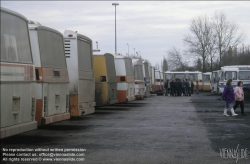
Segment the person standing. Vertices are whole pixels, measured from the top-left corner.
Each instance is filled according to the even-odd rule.
[[[191,94],[193,94],[194,86],[194,84],[192,80],[191,82]]]
[[[196,82],[196,87],[195,85],[196,90],[196,94],[199,94],[199,84],[197,80]]]
[[[229,79],[227,82],[225,88],[224,86],[224,90],[222,94],[222,98],[224,98],[226,103],[224,111],[224,114],[222,115],[226,116],[230,116],[228,115],[227,114],[227,109],[231,110],[231,112],[232,116],[236,116],[239,114],[235,114],[233,106],[233,102],[235,97],[233,87],[231,86],[232,82],[232,79]]]
[[[168,96],[168,84],[169,80],[167,80],[164,85],[165,91],[165,96]]]
[[[190,84],[188,79],[187,78],[185,83],[186,89],[186,96],[191,96],[190,89]]]
[[[171,94],[170,91],[170,81],[172,80],[169,80],[168,83],[168,94],[170,95]]]
[[[178,96],[181,96],[182,94],[182,83],[181,79],[178,79],[178,89],[179,93],[178,91]]]
[[[178,80],[176,79],[174,83],[174,95],[177,96],[178,94]]]
[[[183,78],[182,83],[182,92],[183,96],[186,96],[186,89],[185,80]]]
[[[171,96],[174,96],[174,80],[171,80],[170,85],[171,94],[170,92]]]
[[[233,107],[235,111],[236,109],[239,105],[240,105],[242,116],[246,116],[246,114],[244,112],[244,93],[242,88],[243,82],[241,81],[240,80],[237,84],[237,88],[236,86],[234,90],[235,98],[235,105]]]

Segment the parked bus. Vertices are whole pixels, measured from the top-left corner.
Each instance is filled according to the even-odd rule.
[[[211,79],[212,73],[210,72],[205,72],[207,73],[203,73],[202,83],[203,89],[203,91],[211,91],[212,87],[211,86]]]
[[[36,101],[35,82],[35,72],[32,55],[29,37],[28,26],[28,20],[22,15],[13,11],[1,7],[1,59],[0,63],[1,79],[0,90],[1,88],[0,111],[0,138],[4,138],[28,131],[33,130],[37,128],[37,123],[35,120],[35,110],[36,106],[35,101]]]
[[[219,75],[221,71],[219,70],[215,70],[217,71],[213,71],[211,77],[211,92],[218,93],[219,93]]]
[[[151,72],[152,67],[150,63],[148,63],[148,67],[149,77],[149,84],[150,82],[149,87],[149,94],[151,92],[152,88],[152,70]]]
[[[143,99],[145,94],[145,83],[143,77],[143,64],[141,59],[138,59],[132,58],[133,67],[135,82],[135,86],[134,90],[135,98],[138,99]]]
[[[245,99],[250,99],[250,65],[237,65],[235,66],[227,66],[221,67],[221,71],[219,83],[219,94],[222,94],[224,90],[224,88],[228,79],[232,79],[232,86],[234,89],[237,85],[238,81],[242,81],[243,83],[243,88]]]
[[[196,81],[198,81],[199,86],[199,90],[202,90],[203,87],[202,82],[202,72],[197,71],[193,71],[191,72],[192,71],[177,72],[171,71],[168,71],[164,72],[164,73],[166,81],[168,79],[172,80],[179,79],[189,79],[187,80],[193,81],[194,85],[194,88],[192,89],[195,89]]]
[[[126,102],[130,101],[135,100],[134,90],[135,84],[133,69],[132,64],[132,59],[128,57],[122,56],[121,54],[117,53],[118,54],[113,54],[115,63],[116,76],[117,84],[117,93],[118,103]]]
[[[150,96],[150,82],[149,73],[148,66],[149,68],[149,63],[145,61],[143,61],[143,73],[145,85],[145,90],[146,88],[145,93],[145,95],[143,96],[148,97]]]
[[[64,50],[63,35],[59,32],[53,29],[43,26],[36,22],[29,21],[29,28],[32,54],[34,61],[36,77],[37,82],[36,87],[37,94],[36,95],[36,119],[38,123],[38,126],[43,125],[49,124],[70,118],[69,107],[69,79]]]
[[[155,69],[155,77],[154,92],[152,92],[158,95],[162,95],[164,94],[163,85],[163,73],[160,72],[162,71]]]
[[[116,72],[115,68],[114,57],[112,54],[106,53],[103,55],[95,55],[93,56],[94,66],[95,89],[95,94],[96,106],[102,106],[114,104],[118,102],[117,97],[117,87]]]
[[[95,105],[95,86],[93,70],[93,60],[92,43],[91,39],[74,31],[66,30],[64,33],[64,46],[70,82],[69,87],[69,109],[71,116],[79,116],[94,113],[95,111],[94,107]]]
[[[160,80],[161,84],[160,82],[161,86],[161,89],[164,90],[164,74],[161,70],[160,73]]]
[[[155,68],[153,65],[151,68],[151,88],[150,93],[154,93],[155,89]]]

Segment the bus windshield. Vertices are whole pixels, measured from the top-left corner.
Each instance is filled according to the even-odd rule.
[[[250,71],[240,71],[239,74],[239,80],[250,80]]]
[[[184,79],[185,77],[184,73],[175,73],[174,76],[175,79]]]
[[[210,80],[210,75],[203,75],[203,80]]]
[[[232,80],[236,80],[237,78],[237,72],[235,71],[226,71],[225,74],[225,80],[232,79]]]
[[[18,17],[1,11],[1,61],[11,62],[26,63],[32,63],[32,57],[30,43],[27,25],[26,21]]]
[[[197,74],[188,74],[188,79],[194,81],[194,80],[198,80]]]
[[[166,75],[165,73],[165,79],[167,80],[171,80],[172,78],[172,74],[167,73]]]

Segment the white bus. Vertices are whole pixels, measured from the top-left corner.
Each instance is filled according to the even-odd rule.
[[[65,30],[64,35],[63,33],[64,39],[64,47],[66,58],[69,75],[70,82],[69,89],[69,95],[70,93],[69,100],[70,100],[69,104],[69,108],[71,116],[79,116],[94,113],[95,111],[94,105],[96,105],[95,100],[95,84],[93,70],[93,59],[92,44],[92,40],[89,38],[76,32],[69,30]]]
[[[151,68],[151,84],[150,93],[154,93],[155,87],[155,68],[153,65]]]
[[[213,71],[211,77],[211,92],[218,93],[219,91],[219,75],[221,71],[222,70],[215,70],[217,71]]]
[[[243,87],[245,98],[246,99],[250,99],[250,65],[237,65],[235,66],[227,66],[221,67],[221,72],[219,78],[220,76],[219,85],[219,94],[222,94],[224,90],[224,88],[228,79],[232,79],[232,86],[234,89],[237,85],[237,82],[240,81],[244,82],[243,83]]]
[[[183,80],[181,79],[187,79],[191,81],[193,81],[194,85],[194,90],[197,80],[199,85],[199,90],[202,90],[203,86],[202,88],[202,72],[196,71],[189,71],[179,72],[171,71],[167,71],[163,73],[165,74],[164,79],[166,81],[167,79],[172,80],[179,79]]]
[[[156,93],[158,95],[163,95],[164,91],[163,82],[163,72],[162,72],[159,70],[155,69],[155,77],[154,88],[153,93]]]
[[[37,79],[36,89],[37,93],[36,98],[36,119],[39,125],[44,125],[53,123],[58,121],[65,120],[70,118],[69,107],[69,78],[64,50],[63,35],[59,32],[53,29],[43,26],[38,23],[29,20],[29,28],[31,44],[32,56],[33,56],[36,73],[36,81]]]
[[[152,70],[151,72],[152,68],[152,67],[150,63],[148,65],[149,79],[149,84],[150,82],[149,89],[149,94],[151,92],[152,84]]]
[[[115,64],[116,73],[117,85],[117,93],[118,103],[121,103],[135,100],[134,90],[135,84],[133,69],[132,64],[132,59],[128,57],[122,55],[118,53],[114,54],[113,53]]]
[[[0,90],[1,94],[0,103],[0,138],[4,138],[21,133],[32,130],[37,128],[37,123],[35,120],[36,99],[35,98],[36,94],[35,89],[36,80],[35,82],[35,69],[34,67],[28,29],[28,20],[22,15],[13,11],[6,9],[1,7],[1,54],[0,67],[1,77]]]
[[[134,90],[136,100],[137,99],[142,99],[144,98],[145,90],[146,90],[145,88],[145,84],[143,76],[143,64],[141,59],[138,59],[132,58],[133,67],[135,82],[135,90]]]
[[[203,77],[202,81],[203,91],[211,91],[212,87],[211,86],[211,80],[212,72],[205,72],[207,73],[203,73]]]

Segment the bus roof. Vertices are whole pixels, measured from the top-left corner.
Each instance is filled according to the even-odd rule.
[[[18,17],[26,21],[27,23],[28,21],[28,19],[24,16],[19,13],[16,12],[3,7],[0,7],[1,12],[4,12]]]

